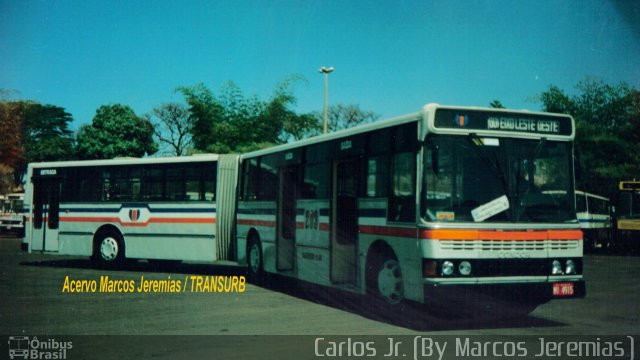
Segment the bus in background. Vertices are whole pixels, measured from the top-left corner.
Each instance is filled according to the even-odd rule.
[[[617,246],[624,248],[637,248],[640,241],[640,181],[632,180],[634,181],[622,181],[619,183],[618,198],[616,210],[616,218],[615,241]]]
[[[24,233],[24,220],[25,216],[24,211],[24,193],[11,193],[0,197],[0,232],[15,232],[19,237],[23,237]]]
[[[584,246],[585,250],[592,250],[608,248],[611,243],[611,211],[609,199],[601,196],[577,190],[576,193],[576,205],[577,217],[584,236]]]
[[[516,304],[524,314],[550,299],[585,297],[585,287],[582,274],[583,238],[575,211],[573,158],[574,120],[566,115],[481,108],[444,106],[429,104],[417,113],[242,155],[237,222],[238,259],[247,261],[249,277],[261,281],[269,272],[369,296],[382,308],[395,308],[405,300],[465,309],[471,304],[485,303]],[[565,193],[553,197],[546,192]]]
[[[199,155],[187,157],[101,160],[36,163],[29,164],[25,191],[28,217],[26,234],[23,244],[29,252],[44,252],[57,254],[89,256],[102,265],[116,265],[126,258],[140,259],[210,261],[229,259],[234,255],[229,249],[232,235],[238,156]]]

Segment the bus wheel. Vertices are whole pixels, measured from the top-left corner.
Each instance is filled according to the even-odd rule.
[[[124,242],[121,235],[115,230],[107,229],[109,230],[102,231],[97,237],[94,257],[100,265],[114,266],[120,263],[124,260]]]
[[[402,274],[398,260],[392,257],[388,256],[380,259],[374,263],[370,277],[370,283],[372,287],[369,292],[374,296],[381,307],[394,307],[400,304],[404,299],[404,292]]]
[[[248,276],[249,280],[255,283],[260,283],[264,282],[265,278],[264,266],[263,261],[263,255],[260,241],[253,235],[248,242],[247,251]]]

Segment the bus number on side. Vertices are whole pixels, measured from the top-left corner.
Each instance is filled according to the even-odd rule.
[[[341,151],[348,150],[352,148],[352,141],[350,140],[345,140],[340,143],[340,149]]]

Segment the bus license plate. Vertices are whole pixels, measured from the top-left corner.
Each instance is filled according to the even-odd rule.
[[[557,297],[568,296],[573,296],[574,294],[574,284],[572,283],[553,283],[553,296],[559,296]]]

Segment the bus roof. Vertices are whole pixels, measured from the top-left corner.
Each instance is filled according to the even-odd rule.
[[[251,158],[332,140],[415,121],[426,120],[428,131],[436,133],[467,134],[471,132],[494,136],[507,136],[526,138],[539,138],[544,137],[554,140],[573,140],[575,133],[574,119],[570,116],[565,114],[538,112],[526,110],[501,109],[481,107],[440,105],[435,103],[431,103],[426,105],[418,112],[378,121],[356,127],[320,135],[292,143],[285,144],[251,152],[243,155],[243,158]],[[455,126],[452,118],[451,126],[443,125],[436,121],[437,112],[458,112],[469,120],[469,127]],[[496,129],[488,128],[490,116],[479,117],[479,113],[491,115],[503,120],[506,124],[502,129],[499,122]],[[512,124],[516,129],[508,129],[507,127]],[[553,132],[553,126],[557,126],[557,132]],[[421,137],[426,135],[423,130]],[[548,126],[543,129],[542,125]]]
[[[291,143],[276,146],[247,153],[242,155],[243,158],[250,158],[288,150],[323,142],[329,141],[380,129],[412,122],[419,121],[422,117],[421,112],[415,113],[378,121],[363,125],[326,134],[316,136]]]
[[[605,197],[591,193],[586,192],[579,190],[575,190],[575,193],[578,195],[583,195],[589,197],[591,197],[606,201],[609,201],[609,199]]]
[[[30,163],[28,167],[37,168],[47,168],[70,167],[99,166],[126,165],[135,165],[174,163],[204,162],[207,161],[218,161],[219,155],[215,154],[199,154],[197,155],[186,156],[164,157],[129,158],[120,158],[96,160],[78,160],[66,161],[48,162]]]

